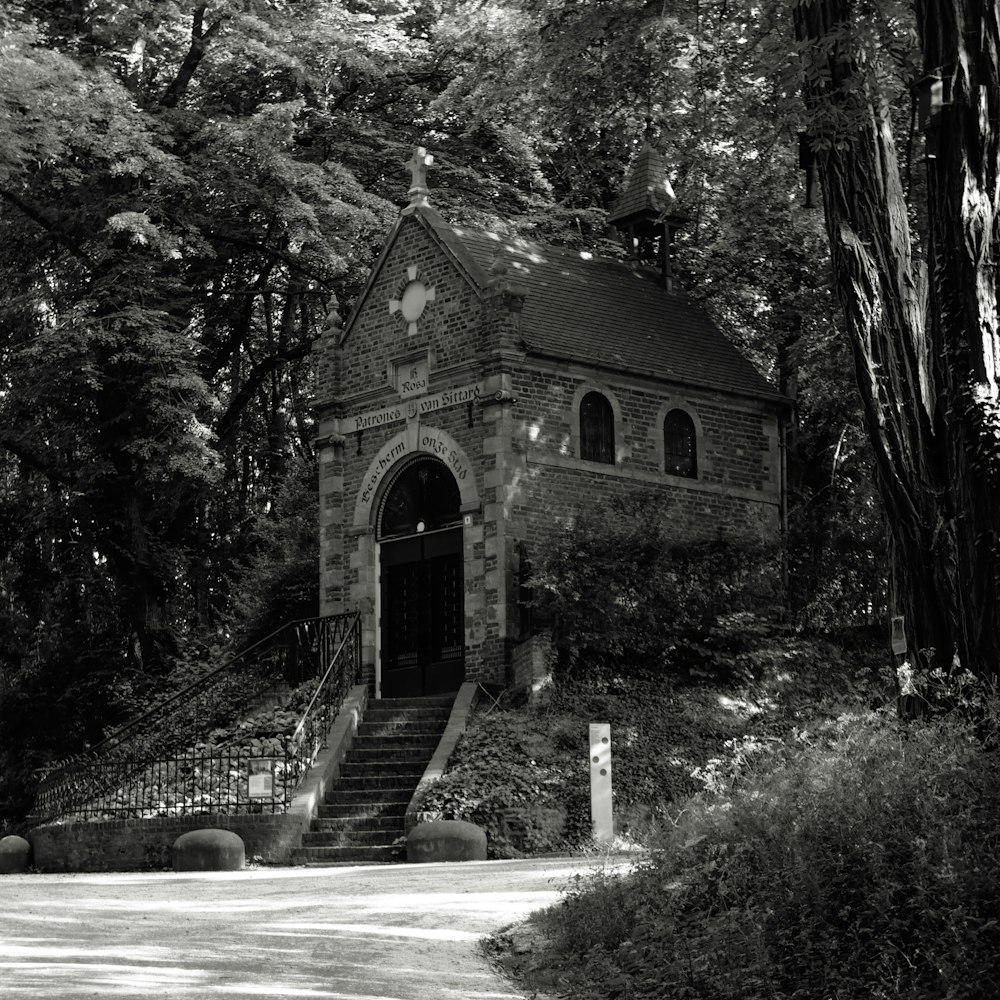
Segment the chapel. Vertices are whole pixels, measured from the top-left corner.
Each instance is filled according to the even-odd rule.
[[[647,139],[633,164],[610,219],[630,251],[630,259],[612,259],[450,224],[432,207],[426,174],[432,158],[419,148],[412,158],[409,196],[345,325],[321,338],[317,349],[320,486],[320,613],[362,612],[362,656],[378,697],[408,697],[453,692],[466,680],[508,685],[530,685],[543,669],[543,647],[522,607],[524,575],[533,551],[558,522],[632,489],[667,493],[678,540],[712,537],[780,538],[784,503],[783,425],[788,402],[729,341],[701,308],[679,289],[669,266],[671,233],[681,222],[662,158]]]

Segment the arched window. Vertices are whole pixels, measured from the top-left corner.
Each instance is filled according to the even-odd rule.
[[[692,417],[682,410],[674,409],[667,414],[664,421],[664,442],[665,472],[672,475],[693,478],[697,476],[696,431]]]
[[[614,414],[610,401],[599,392],[591,391],[582,398],[579,411],[580,423],[580,459],[614,465],[615,460],[615,439]]]
[[[380,506],[377,526],[379,539],[431,531],[461,522],[459,489],[453,475],[440,460],[428,456],[418,456],[408,462],[395,474],[384,495]]]

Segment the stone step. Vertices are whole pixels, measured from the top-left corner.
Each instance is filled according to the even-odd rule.
[[[364,721],[379,722],[401,722],[424,721],[430,724],[445,724],[450,716],[450,708],[404,709],[398,709],[379,707],[378,703],[369,703],[364,714]]]
[[[384,747],[429,747],[433,750],[441,739],[440,733],[423,730],[414,730],[410,732],[401,732],[391,731],[387,733],[370,732],[366,733],[360,729],[351,743],[351,753],[355,750],[378,750]]]
[[[454,699],[453,695],[441,698],[370,701],[337,780],[303,838],[302,848],[293,852],[293,863],[312,865],[364,863],[389,863],[401,859],[399,850],[390,846],[404,834],[406,808],[446,726]]]
[[[392,776],[390,784],[370,786],[355,785],[348,787],[343,787],[344,780],[339,781],[326,794],[325,801],[329,804],[371,801],[382,801],[386,802],[401,801],[412,796],[416,783],[407,781],[396,776]]]
[[[394,848],[387,846],[359,847],[317,847],[296,849],[292,853],[292,864],[323,865],[341,863],[377,862],[390,863],[397,861]]]
[[[340,794],[328,792],[327,801],[319,806],[319,815],[324,818],[368,814],[374,815],[404,813],[413,793],[413,789],[396,790],[372,789],[362,793],[353,792]]]
[[[441,720],[409,719],[401,719],[375,720],[365,719],[358,726],[358,735],[379,736],[389,737],[393,736],[429,734],[439,734],[444,731],[445,722]]]
[[[311,832],[349,833],[354,831],[395,830],[402,831],[404,812],[390,815],[360,815],[342,816],[334,818],[314,818],[311,825]]]
[[[403,834],[403,824],[401,820],[392,828],[371,830],[335,831],[309,831],[304,834],[302,843],[303,847],[366,847],[390,845]]]
[[[357,816],[382,813],[386,815],[405,811],[413,796],[413,789],[408,788],[401,793],[391,792],[387,794],[378,789],[373,789],[377,794],[362,795],[350,794],[339,795],[333,794],[327,796],[327,800],[319,807],[321,811],[317,814],[324,819],[329,819],[335,816]]]
[[[424,768],[419,766],[404,773],[376,773],[372,771],[360,775],[340,777],[329,794],[357,792],[367,790],[400,789],[408,788],[412,792],[422,776]]]
[[[397,710],[404,709],[419,710],[441,708],[450,710],[454,703],[456,694],[445,694],[447,695],[405,698],[397,698],[369,699],[367,710],[383,708]]]
[[[422,755],[418,757],[356,759],[352,752],[347,758],[341,769],[340,780],[352,778],[395,775],[411,777],[416,774],[418,780],[426,767],[427,762]]]
[[[404,817],[410,799],[404,801],[392,802],[377,801],[346,803],[323,804],[318,807],[315,822],[330,819],[342,819],[351,818],[356,819],[390,817]]]
[[[403,747],[393,746],[387,747],[381,746],[359,749],[353,745],[345,760],[345,766],[359,764],[374,769],[381,765],[402,763],[409,764],[415,761],[428,761],[432,755],[432,747]]]

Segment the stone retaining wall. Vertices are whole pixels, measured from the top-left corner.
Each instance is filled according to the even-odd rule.
[[[179,835],[192,830],[214,828],[230,830],[242,838],[248,862],[257,859],[270,864],[286,864],[293,848],[300,846],[302,834],[302,820],[299,816],[282,814],[216,814],[197,816],[56,824],[37,827],[26,835],[33,847],[33,866],[45,872],[151,871],[172,868],[171,847]]]

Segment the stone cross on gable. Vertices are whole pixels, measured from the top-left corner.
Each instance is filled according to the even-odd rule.
[[[429,193],[427,186],[427,170],[433,163],[433,158],[424,147],[417,147],[407,165],[411,171],[411,186],[408,192],[411,205],[422,204],[427,204],[427,197]]]

